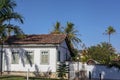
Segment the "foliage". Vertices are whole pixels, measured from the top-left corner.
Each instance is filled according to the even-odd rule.
[[[84,63],[88,61],[89,58],[87,54],[86,55],[82,55],[80,58],[80,61]]]
[[[64,30],[64,33],[68,35],[68,39],[69,39],[72,46],[73,44],[75,48],[76,47],[78,43],[82,42],[81,41],[80,38],[76,37],[80,34],[78,34],[78,30],[76,30],[73,23],[69,22],[67,22],[67,25]]]
[[[14,13],[14,8],[18,5],[14,2],[16,1],[10,0],[1,0],[2,5],[1,3],[0,6],[0,24],[7,20],[11,20],[12,19],[17,20],[22,23],[23,23],[23,21],[22,17],[19,13],[15,12]]]
[[[115,32],[117,31],[111,26],[109,26],[105,32],[106,32],[106,34],[110,35]]]
[[[74,48],[72,50],[73,54],[71,54],[73,62],[74,61],[79,61],[77,60],[78,54],[78,50]]]
[[[112,46],[111,44],[103,42],[104,43],[99,44],[95,46],[92,46],[88,48],[88,53],[87,54],[90,60],[91,59],[96,60],[98,62],[102,64],[109,64],[112,59],[116,56],[115,51],[115,50]]]
[[[15,1],[11,0],[0,0],[0,43],[3,47],[4,44],[3,43],[10,37],[8,36],[15,35],[20,38],[24,37],[24,33],[23,32],[20,28],[21,27],[11,24],[11,22],[9,21],[13,20],[17,21],[21,23],[23,23],[23,17],[19,14],[16,12],[14,12],[14,7],[15,9],[16,5]],[[3,57],[3,53],[1,51],[1,56],[2,58]],[[3,63],[2,59],[1,57],[1,67],[2,65],[2,61]],[[2,72],[2,67],[1,69]]]
[[[58,34],[62,33],[61,25],[60,22],[56,22],[56,23],[53,30],[52,29],[51,34]]]
[[[117,31],[111,26],[110,25],[107,29],[106,31],[105,29],[105,35],[106,33],[109,37],[109,44],[110,42],[110,38],[111,34],[115,33]]]
[[[111,61],[109,65],[107,66],[110,67],[116,67],[120,69],[120,61]]]
[[[112,60],[111,60],[109,65],[107,66],[111,68],[112,67],[116,67],[120,69],[120,56],[116,55],[116,57]]]
[[[81,53],[80,56],[80,61],[84,63],[85,62],[87,62],[89,58],[87,54],[88,53],[86,45],[83,43],[82,45],[81,43],[82,50],[79,52]]]
[[[73,23],[69,22],[68,21],[66,27],[62,27],[60,23],[61,22],[56,22],[56,23],[53,30],[49,33],[54,34],[67,34],[69,40],[72,46],[74,45],[75,48],[76,44],[80,43],[82,41],[76,36],[78,36],[78,32],[75,28]]]
[[[63,62],[61,62],[58,66],[57,73],[58,71],[58,77],[60,77],[60,79],[64,79],[65,76],[66,78],[66,73],[68,73],[68,65],[67,65]]]
[[[76,49],[78,44],[81,42],[80,38],[78,38],[78,32],[75,28],[73,23],[71,22],[67,22],[66,26],[64,27],[61,26],[60,22],[56,22],[56,23],[53,30],[49,33],[54,34],[66,34],[68,39],[69,46],[71,47],[72,54],[71,55],[74,61],[76,58],[77,52],[76,54],[77,49]]]
[[[13,20],[17,21],[21,23],[23,23],[23,17],[18,13],[14,11],[14,9],[16,6],[16,5],[15,1],[11,0],[1,0],[2,5],[1,3],[0,6],[0,39],[1,37],[4,42],[9,36],[13,35],[17,35],[17,37],[22,37],[24,33],[23,32],[20,28],[19,26],[11,24],[11,22],[9,21]]]

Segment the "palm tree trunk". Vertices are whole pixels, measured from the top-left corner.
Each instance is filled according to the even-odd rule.
[[[2,40],[1,47],[1,62],[0,66],[1,64],[0,68],[1,66],[0,72],[1,70],[1,74],[2,76],[3,66],[3,42]]]
[[[108,35],[109,37],[109,42],[108,42],[110,45],[110,34]]]

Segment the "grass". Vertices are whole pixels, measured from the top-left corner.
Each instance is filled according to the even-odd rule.
[[[0,80],[26,80],[26,77],[20,76],[0,76]],[[44,78],[39,78],[33,77],[29,77],[29,80],[58,80],[60,79],[56,79]]]
[[[25,77],[15,76],[0,76],[0,80],[25,80]]]

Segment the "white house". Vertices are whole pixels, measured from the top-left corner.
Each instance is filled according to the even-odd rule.
[[[9,37],[9,39],[4,43],[3,48],[3,56],[2,63],[0,58],[0,64],[2,64],[2,69],[3,74],[6,74],[6,72],[9,72],[9,74],[16,75],[26,75],[26,71],[27,73],[28,69],[31,74],[29,75],[41,75],[42,73],[51,72],[53,73],[53,76],[54,78],[57,70],[57,63],[59,62],[63,62],[69,60],[70,60],[71,56],[70,55],[70,49],[67,37],[65,34],[44,34],[40,35],[26,35],[26,37],[22,39],[19,39],[14,36]],[[1,66],[0,68],[1,70]]]

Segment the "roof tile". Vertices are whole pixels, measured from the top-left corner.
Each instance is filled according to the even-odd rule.
[[[58,44],[62,42],[62,41],[66,39],[66,35],[64,34],[42,34],[38,35],[26,35],[26,37],[22,39],[19,39],[14,36],[9,37],[9,39],[5,42],[12,44]]]

